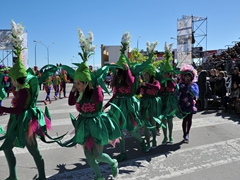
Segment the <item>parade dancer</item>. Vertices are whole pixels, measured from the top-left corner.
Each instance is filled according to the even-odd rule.
[[[53,84],[53,88],[55,92],[54,97],[56,101],[59,93],[59,89],[60,83],[61,81],[59,76],[55,73],[54,74],[52,80]]]
[[[74,84],[71,90],[69,97],[68,102],[70,106],[75,105],[78,111],[79,111],[79,115],[75,118],[71,115],[72,122],[75,129],[75,136],[70,140],[65,143],[58,143],[61,145],[66,147],[70,147],[79,144],[83,145],[84,153],[86,157],[88,163],[93,170],[96,176],[94,179],[97,180],[105,180],[100,170],[98,162],[103,162],[108,164],[111,166],[111,170],[113,177],[116,177],[118,173],[118,163],[116,159],[112,159],[109,155],[103,152],[103,146],[110,143],[114,145],[116,141],[121,135],[120,128],[116,122],[116,120],[112,120],[106,113],[102,112],[103,98],[104,100],[102,89],[99,85],[103,85],[106,89],[102,75],[108,72],[108,68],[103,69],[101,68],[96,71],[96,73],[90,72],[90,71],[86,63],[88,59],[94,52],[96,46],[92,45],[93,34],[89,31],[89,38],[85,38],[82,31],[80,29],[78,30],[82,53],[79,53],[83,61],[79,66],[75,73],[74,78]]]
[[[61,81],[60,83],[60,87],[59,100],[61,97],[62,91],[63,93],[64,98],[68,97],[66,95],[66,84],[68,81],[67,76],[67,72],[63,69],[61,69],[61,73],[60,77]]]
[[[148,152],[150,147],[147,147],[145,142],[138,131],[137,132],[138,128],[143,126],[143,124],[140,113],[140,103],[136,96],[136,91],[139,86],[139,73],[151,62],[152,58],[152,53],[147,61],[141,64],[134,66],[131,70],[129,66],[130,64],[128,59],[125,55],[125,52],[129,45],[130,37],[129,32],[127,32],[122,36],[122,41],[121,54],[117,63],[117,65],[109,65],[116,68],[116,72],[114,76],[112,85],[113,87],[113,95],[111,99],[105,104],[104,109],[106,109],[110,104],[110,102],[120,108],[126,118],[125,122],[118,110],[112,105],[109,111],[109,115],[117,118],[121,127],[122,131],[125,129],[130,133],[130,135],[137,139],[140,144],[141,148],[143,152]],[[117,157],[117,161],[124,161],[127,157],[125,146],[125,138],[123,132],[120,141],[120,147],[121,153]]]
[[[34,67],[33,71],[34,75],[38,77],[38,81],[39,79],[40,80],[41,76],[42,72],[38,70],[38,66],[34,66]],[[41,91],[41,88],[42,90],[41,85],[40,81],[39,80],[39,87]],[[44,87],[43,85],[43,89],[44,91]]]
[[[47,101],[49,101],[49,104],[51,104],[51,100],[50,95],[51,91],[52,79],[50,75],[46,80],[45,83],[44,88],[46,93],[47,93],[46,97],[44,101],[44,104],[47,105]]]
[[[12,150],[14,146],[23,148],[26,146],[28,150],[33,157],[36,164],[38,170],[39,176],[38,180],[46,180],[45,172],[44,167],[44,161],[38,149],[37,141],[35,140],[36,136],[44,136],[44,132],[51,127],[50,122],[48,118],[44,117],[43,113],[41,109],[36,107],[36,103],[39,89],[38,88],[38,82],[36,77],[27,74],[26,70],[22,64],[20,57],[22,49],[22,38],[23,28],[21,24],[16,24],[12,20],[12,28],[11,41],[14,42],[14,52],[17,59],[13,67],[10,69],[9,74],[12,80],[18,91],[14,97],[12,101],[12,108],[0,107],[0,111],[10,113],[10,117],[7,128],[7,132],[5,133],[1,130],[4,130],[0,127],[1,131],[0,132],[5,135],[1,137],[0,140],[5,140],[1,146],[0,150],[3,150],[7,160],[9,168],[10,174],[6,180],[17,180],[16,167],[16,159]]]
[[[150,147],[150,129],[152,133],[152,148],[156,148],[157,144],[156,137],[156,123],[161,124],[160,118],[161,114],[161,109],[162,103],[161,99],[158,95],[160,89],[160,85],[159,81],[155,79],[156,73],[156,68],[151,64],[150,63],[144,71],[144,79],[145,81],[140,84],[140,88],[138,90],[136,94],[141,94],[140,102],[141,112],[142,117],[146,123],[145,124],[145,137],[147,144],[148,147]]]
[[[179,73],[179,105],[180,111],[183,115],[184,117],[182,123],[183,137],[185,142],[189,142],[189,134],[192,123],[192,119],[193,115],[197,113],[196,102],[196,98],[198,98],[199,93],[199,89],[197,84],[195,83],[196,81],[196,76],[197,72],[192,65],[185,65],[180,69],[181,73],[180,75]]]
[[[167,43],[165,43],[165,49],[164,58],[165,62],[160,68],[161,75],[160,80],[161,88],[159,92],[162,102],[162,117],[161,117],[163,125],[167,128],[163,128],[164,140],[163,138],[162,145],[166,145],[168,142],[172,143],[174,142],[172,134],[173,126],[173,118],[177,112],[178,110],[178,99],[177,95],[175,91],[177,83],[175,82],[174,77],[175,71],[172,66],[170,61],[172,60],[172,44],[167,45]],[[169,136],[167,136],[167,129],[169,132]]]

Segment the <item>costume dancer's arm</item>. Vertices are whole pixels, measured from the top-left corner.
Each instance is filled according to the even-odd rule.
[[[169,92],[174,92],[175,91],[176,83],[171,81],[167,81],[167,85],[166,90]]]
[[[99,85],[97,88],[97,89],[94,90],[93,94],[93,98],[94,102],[98,103],[102,103],[104,98],[103,96],[102,89]]]
[[[145,85],[150,89],[156,90],[160,90],[161,86],[159,82],[159,81],[156,80],[153,84],[151,83],[147,83],[146,81]]]
[[[69,106],[72,106],[76,104],[77,99],[79,95],[79,93],[74,92],[76,91],[71,91],[69,95],[68,102]]]
[[[128,68],[126,69],[127,75],[126,79],[127,85],[131,85],[134,84],[135,78],[132,74],[130,69]]]

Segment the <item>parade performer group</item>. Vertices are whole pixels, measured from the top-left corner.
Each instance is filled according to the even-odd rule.
[[[172,44],[168,45],[165,42],[165,51],[164,58],[159,65],[154,64],[154,53],[158,42],[147,43],[147,47],[148,59],[141,63],[132,63],[125,54],[130,44],[130,35],[127,31],[122,37],[120,55],[119,59],[116,64],[108,64],[95,71],[90,71],[86,61],[94,54],[96,46],[92,45],[93,39],[93,33],[89,32],[86,38],[80,28],[78,31],[78,36],[80,44],[81,52],[78,53],[83,61],[82,63],[74,64],[78,66],[76,71],[68,66],[64,65],[59,66],[49,65],[44,66],[41,70],[41,76],[36,75],[31,69],[26,70],[21,61],[22,43],[21,35],[24,29],[21,24],[16,24],[12,20],[12,34],[10,40],[14,43],[14,52],[17,60],[8,73],[16,90],[11,107],[4,107],[0,105],[0,112],[5,112],[11,114],[5,131],[0,125],[0,140],[4,140],[0,148],[4,152],[9,168],[9,176],[6,180],[17,180],[16,165],[16,159],[12,150],[15,147],[23,148],[26,146],[29,152],[33,157],[37,167],[39,176],[37,180],[46,180],[44,165],[44,161],[39,151],[36,137],[45,142],[57,143],[62,147],[70,148],[78,144],[82,146],[87,162],[92,169],[95,175],[94,180],[103,180],[104,176],[100,170],[99,163],[101,162],[109,164],[111,169],[111,173],[114,178],[119,174],[118,162],[127,159],[124,131],[126,131],[139,142],[140,149],[145,153],[157,147],[157,127],[161,127],[164,135],[162,142],[162,146],[168,143],[173,143],[173,118],[176,116],[182,119],[183,138],[185,142],[189,142],[189,136],[193,114],[197,112],[195,104],[198,97],[198,87],[195,82],[196,78],[196,72],[191,65],[183,65],[179,71],[171,65],[172,57]],[[48,132],[51,128],[51,117],[47,107],[47,100],[51,103],[50,92],[53,84],[55,100],[61,97],[61,91],[66,98],[66,84],[68,81],[66,71],[74,82],[68,97],[68,102],[69,106],[74,106],[79,114],[76,118],[70,113],[70,118],[74,129],[72,138],[68,140],[63,141],[64,135],[55,138],[49,137]],[[109,93],[104,81],[110,70],[113,74],[113,83],[112,81],[113,97],[103,106],[104,92]],[[47,95],[44,101],[45,105],[45,112],[36,106],[39,90],[39,85],[45,82],[45,88]],[[108,144],[115,146],[117,142],[120,146],[120,153],[115,159],[103,152],[104,146]],[[3,85],[3,76],[1,73],[0,82],[0,102],[6,98],[6,92]],[[144,128],[144,135],[140,134],[139,128]],[[110,108],[108,113],[104,113],[109,106]],[[45,137],[49,138],[52,141],[47,141]],[[60,72],[59,77],[56,72]]]

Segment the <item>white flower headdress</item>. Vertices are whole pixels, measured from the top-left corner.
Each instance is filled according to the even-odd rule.
[[[9,37],[9,41],[12,43],[13,47],[13,51],[16,57],[19,58],[20,58],[20,57],[22,50],[27,49],[22,47],[23,40],[24,28],[21,23],[17,24],[12,20],[11,22],[12,32]]]
[[[87,61],[90,56],[93,55],[96,48],[96,45],[92,45],[93,39],[94,41],[94,36],[92,32],[90,31],[89,30],[88,37],[88,38],[84,36],[84,34],[80,28],[78,28],[78,35],[80,46],[82,50],[82,54],[81,52],[78,53],[81,57],[84,62]]]

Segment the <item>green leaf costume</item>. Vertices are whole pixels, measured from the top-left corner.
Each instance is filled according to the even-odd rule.
[[[85,83],[91,83],[93,88],[92,90],[91,97],[86,97],[87,95],[83,93],[82,97],[79,101],[79,93],[76,93],[77,99],[76,106],[80,114],[75,118],[71,113],[70,116],[71,120],[74,127],[76,131],[75,136],[71,139],[63,143],[59,142],[60,145],[66,147],[71,147],[77,144],[85,145],[84,146],[91,150],[94,144],[103,146],[104,145],[109,144],[109,140],[113,141],[121,136],[121,131],[116,119],[110,118],[108,114],[102,112],[103,102],[96,102],[94,96],[98,95],[100,90],[103,97],[102,89],[109,93],[105,85],[104,80],[107,74],[109,69],[105,66],[101,68],[94,72],[90,71],[85,61],[81,63],[75,65],[79,65],[77,70],[75,72],[74,76],[74,80],[78,80]],[[69,98],[71,96],[71,91]]]
[[[51,128],[51,124],[49,119],[45,116],[45,114],[40,108],[36,106],[39,90],[38,81],[37,77],[33,75],[31,71],[27,72],[27,71],[22,64],[21,60],[17,60],[17,61],[14,65],[10,70],[9,75],[13,80],[17,80],[17,79],[22,77],[26,77],[26,81],[19,89],[26,89],[28,96],[23,111],[19,114],[10,114],[10,118],[8,123],[8,127],[6,133],[1,131],[4,136],[0,137],[0,140],[5,140],[0,148],[1,151],[14,145],[16,147],[24,148],[28,140],[30,144],[32,139],[37,135],[43,141],[47,143],[55,142],[56,140],[60,140],[64,136],[56,138],[52,138],[47,134],[47,130]],[[52,141],[46,142],[45,136],[49,137]],[[16,102],[19,98],[17,93],[14,98]],[[49,112],[48,115],[50,117]]]
[[[155,90],[150,88],[147,86],[141,86],[139,90],[140,95],[142,90],[143,93],[141,99],[140,97],[141,116],[145,123],[145,126],[152,129],[153,128],[155,128],[155,126],[152,126],[149,121],[149,118],[152,117],[155,122],[161,125],[162,125],[161,119],[162,109],[162,101],[160,97],[159,96],[159,90]],[[142,71],[147,73],[151,76],[156,76],[156,68],[151,64],[150,64]],[[158,83],[160,82],[155,82]]]
[[[140,103],[139,99],[137,99],[135,95],[138,87],[139,87],[139,76],[140,72],[144,70],[151,62],[153,55],[150,56],[148,60],[142,63],[135,64],[131,67],[129,61],[125,54],[121,54],[117,63],[118,64],[108,64],[109,68],[111,69],[115,68],[122,69],[126,68],[122,65],[124,64],[128,64],[130,66],[130,70],[131,74],[134,78],[134,83],[130,86],[131,92],[126,94],[118,90],[127,87],[122,87],[118,84],[114,87],[117,91],[112,100],[111,103],[116,105],[122,112],[125,116],[126,122],[124,119],[120,111],[118,111],[115,107],[111,107],[109,111],[110,116],[113,116],[117,118],[121,126],[121,130],[126,129],[131,132],[131,131],[135,131],[144,124],[141,118],[140,109]]]
[[[181,72],[178,70],[176,70],[176,66],[172,67],[174,66],[171,65],[172,55],[168,50],[166,50],[164,56],[165,59],[163,61],[158,68],[159,71],[156,74],[156,79],[160,82],[161,86],[160,92],[159,94],[161,98],[162,102],[162,112],[161,119],[164,120],[172,119],[176,115],[180,117],[179,114],[180,116],[178,105],[178,97],[176,92],[177,90],[177,85],[175,80],[173,76],[178,74]],[[164,79],[164,74],[171,74],[170,77],[165,77]]]

